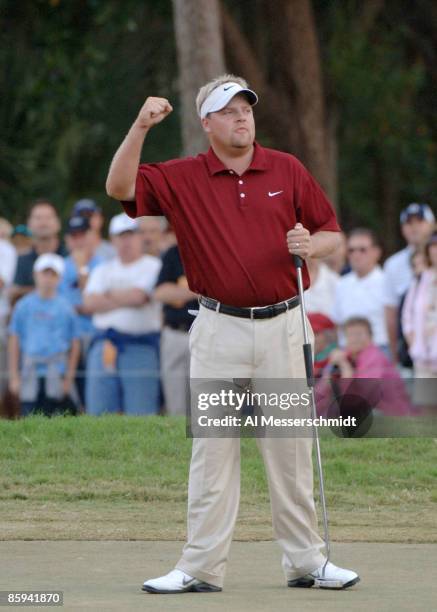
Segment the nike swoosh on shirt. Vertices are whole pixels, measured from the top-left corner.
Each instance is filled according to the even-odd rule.
[[[224,91],[230,90],[228,89],[232,88],[236,86],[233,85],[226,87],[223,88]]]
[[[283,193],[283,190],[275,192],[270,192],[269,190],[268,195],[270,197],[271,197],[275,196],[279,194]]]

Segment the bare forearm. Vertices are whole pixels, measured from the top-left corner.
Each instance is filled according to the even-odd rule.
[[[347,361],[343,361],[345,362],[340,363],[339,368],[340,366],[340,373],[342,378],[353,378],[354,376],[354,370],[350,363]]]
[[[72,341],[71,348],[69,353],[66,377],[70,379],[74,379],[78,364],[80,356],[80,342],[77,338]]]
[[[173,110],[171,105],[166,98],[148,97],[145,102],[139,113],[137,118],[116,153],[112,161],[109,171],[106,183],[106,190],[108,195],[116,199],[125,200],[135,200],[135,186],[138,167],[140,160],[141,150],[146,136],[150,128],[159,123]]]
[[[19,341],[17,335],[10,335],[8,342],[8,352],[9,370],[10,377],[19,376],[19,364],[20,354]]]
[[[391,353],[394,361],[398,361],[398,349],[397,345],[398,329],[398,315],[397,308],[392,306],[385,306],[385,318],[387,331]]]
[[[341,243],[341,233],[332,231],[320,231],[311,235],[308,229],[304,228],[301,223],[296,223],[293,229],[288,231],[286,237],[288,249],[291,254],[304,258],[310,257],[317,258],[322,258],[332,253],[335,249],[339,247]]]
[[[177,308],[181,307],[189,301],[197,298],[196,294],[186,287],[179,286],[175,283],[168,282],[160,285],[155,289],[154,295],[155,299],[163,303]]]
[[[310,257],[321,258],[328,256],[340,246],[341,242],[341,236],[339,232],[327,231],[321,231],[311,235],[311,248]]]
[[[31,292],[34,288],[33,286],[12,285],[8,290],[8,295],[10,302],[12,306],[22,297],[27,294]]]
[[[142,128],[135,121],[128,133],[115,154],[111,164],[106,182],[106,191],[109,196],[121,200],[135,200],[135,184],[142,148],[148,129]]]
[[[87,294],[84,296],[83,307],[87,314],[92,315],[97,313],[101,313],[108,312],[115,309],[119,307],[113,299],[106,294]]]
[[[138,307],[142,306],[149,301],[149,298],[145,291],[139,288],[130,288],[132,289],[120,290],[112,290],[106,294],[116,305],[116,307]]]

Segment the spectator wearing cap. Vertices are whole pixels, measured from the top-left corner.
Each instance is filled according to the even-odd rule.
[[[326,263],[317,259],[307,258],[306,262],[310,276],[311,284],[305,293],[305,301],[308,312],[322,313],[328,316],[331,314],[334,303],[337,284],[340,276],[328,267]]]
[[[107,240],[102,237],[102,230],[104,223],[104,218],[101,209],[93,199],[85,198],[77,201],[73,207],[72,216],[81,216],[87,218],[89,221],[94,255],[98,257],[102,260],[107,260],[113,258],[116,253],[112,244]]]
[[[433,382],[437,377],[437,231],[434,230],[425,247],[425,258],[427,267],[416,281],[411,284],[407,294],[402,312],[402,327],[409,346],[409,352],[413,361],[415,378],[414,391],[414,402],[420,406],[437,406],[437,385]],[[427,381],[422,379],[434,379]]]
[[[400,339],[400,305],[402,300],[413,280],[413,274],[410,261],[412,252],[419,247],[423,249],[435,226],[435,216],[429,205],[421,203],[410,203],[401,213],[400,218],[401,232],[407,244],[405,248],[397,252],[387,259],[384,265],[385,280],[384,290],[385,315],[391,353],[393,358],[397,363],[399,360],[399,352],[398,347]]]
[[[337,347],[337,335],[335,323],[328,317],[322,313],[313,312],[315,313],[308,313],[308,318],[315,336],[314,345],[314,373],[316,377],[319,377],[328,363],[330,353]]]
[[[32,235],[27,225],[23,224],[19,224],[14,227],[11,238],[11,242],[15,248],[18,256],[29,252],[32,248]]]
[[[41,410],[48,416],[60,409],[62,400],[72,393],[75,374],[80,350],[76,316],[70,304],[57,293],[58,285],[64,270],[64,259],[57,254],[47,253],[37,257],[34,265],[35,289],[18,302],[13,312],[9,328],[9,366],[10,370],[9,385],[11,393],[19,396],[21,404],[21,414],[25,416],[33,412]]]
[[[69,219],[66,230],[66,240],[70,254],[65,260],[65,269],[59,287],[59,293],[65,297],[75,310],[78,316],[78,326],[81,343],[81,349],[76,380],[76,385],[81,405],[85,406],[85,366],[88,347],[94,332],[91,316],[83,305],[83,292],[90,273],[98,264],[103,263],[102,259],[93,253],[94,249],[92,234],[89,219],[83,216],[74,216]]]
[[[87,356],[86,411],[93,415],[99,415],[105,412],[121,412],[133,415],[154,414],[158,412],[160,391],[159,376],[159,344],[161,320],[161,306],[152,296],[161,266],[160,259],[144,254],[138,222],[123,213],[111,218],[109,232],[117,253],[116,257],[96,267],[91,273],[84,291],[84,304],[88,312],[93,313],[93,323],[97,330]]]
[[[0,402],[7,387],[7,324],[10,312],[10,304],[8,292],[14,277],[16,267],[17,255],[15,249],[8,240],[0,239]]]
[[[388,353],[388,339],[385,325],[383,296],[384,290],[384,273],[378,262],[381,256],[381,250],[376,236],[373,231],[367,228],[358,228],[349,233],[347,247],[349,260],[351,267],[351,272],[341,277],[338,282],[331,318],[337,325],[341,326],[351,317],[364,317],[370,321],[374,341],[380,348]],[[344,335],[340,329],[339,336],[339,344],[343,347],[345,340]]]
[[[171,415],[185,414],[190,401],[189,376],[190,353],[188,344],[189,336],[188,332],[193,322],[193,317],[188,310],[198,310],[197,294],[190,291],[177,245],[169,248],[163,256],[163,262],[154,295],[157,300],[163,303],[163,327],[161,337],[161,370],[166,412]]]
[[[32,235],[32,247],[30,251],[21,255],[18,257],[14,281],[13,285],[10,290],[10,299],[13,304],[20,298],[34,289],[34,283],[33,266],[38,256],[45,253],[56,253],[63,257],[67,255],[67,252],[59,237],[61,226],[60,220],[55,207],[48,199],[38,199],[32,203],[28,216],[27,225]]]

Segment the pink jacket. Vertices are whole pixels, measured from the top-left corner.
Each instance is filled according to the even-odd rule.
[[[434,276],[433,270],[424,270],[419,281],[414,281],[410,287],[405,300],[402,312],[402,328],[405,335],[413,333],[414,337],[413,342],[409,350],[413,362],[424,363],[430,366],[437,367],[437,326],[435,332],[430,336],[425,329],[426,312],[428,308],[431,292],[431,288]]]
[[[347,394],[359,395],[367,400],[374,408],[390,416],[399,416],[409,414],[412,409],[410,401],[403,382],[396,368],[384,353],[376,345],[372,344],[359,353],[355,361],[354,379],[339,379],[337,384],[342,395]],[[325,415],[333,399],[330,382],[325,378],[317,380],[315,389],[316,393],[317,410],[319,414]]]

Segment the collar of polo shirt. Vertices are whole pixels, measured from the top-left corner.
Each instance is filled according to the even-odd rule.
[[[216,112],[224,108],[234,96],[240,93],[244,93],[247,97],[249,102],[253,107],[258,101],[258,96],[253,90],[246,88],[235,82],[227,82],[215,88],[203,102],[200,109],[200,118],[202,119],[206,117],[208,113]]]

